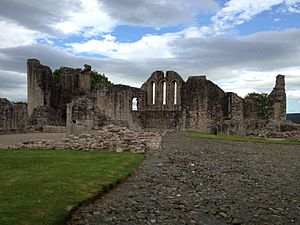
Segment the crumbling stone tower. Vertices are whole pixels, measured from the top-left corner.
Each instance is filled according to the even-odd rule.
[[[38,106],[50,106],[51,99],[52,77],[52,71],[49,66],[41,65],[38,59],[28,59],[27,64],[27,82],[28,88],[27,86],[28,94],[28,112],[29,116],[31,115],[34,109]]]
[[[71,102],[73,99],[90,94],[91,88],[91,65],[84,65],[84,69],[76,69],[65,67],[63,67],[59,75],[59,82],[54,83],[53,80],[52,70],[47,66],[40,64],[39,60],[35,59],[28,59],[27,63],[28,103],[28,114],[32,121],[43,121],[43,124],[61,125],[65,125],[67,104]]]
[[[283,75],[277,75],[276,80],[276,84],[269,96],[268,98],[269,118],[270,121],[283,122],[287,121],[286,120],[286,101],[285,82],[285,76]]]

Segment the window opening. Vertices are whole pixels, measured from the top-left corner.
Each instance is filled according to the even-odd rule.
[[[135,96],[132,100],[132,108],[131,106],[132,111],[137,111],[138,109],[138,100]]]
[[[175,80],[174,85],[174,105],[178,104],[177,103],[177,83]]]
[[[166,100],[167,96],[166,98],[167,92],[166,82],[163,82],[163,105],[166,105],[166,101],[167,99]]]
[[[155,102],[156,88],[156,85],[154,81],[152,84],[152,103],[154,106]]]

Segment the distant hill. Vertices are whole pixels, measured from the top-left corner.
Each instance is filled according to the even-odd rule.
[[[287,120],[289,120],[295,123],[300,124],[300,113],[289,113],[291,114],[287,114]]]

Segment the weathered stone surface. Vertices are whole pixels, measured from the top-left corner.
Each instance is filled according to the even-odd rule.
[[[194,129],[205,133],[220,134],[232,134],[245,135],[251,132],[266,130],[273,130],[276,126],[277,132],[281,132],[281,128],[286,122],[286,100],[284,75],[277,75],[276,84],[268,99],[268,107],[269,113],[266,119],[259,114],[259,107],[257,103],[247,99],[246,100],[231,92],[226,93],[219,87],[204,76],[190,76],[185,82],[179,74],[173,71],[155,71],[140,89],[124,85],[113,85],[109,86],[98,84],[95,89],[91,90],[91,66],[85,64],[83,69],[76,69],[64,67],[60,70],[59,79],[53,79],[51,68],[43,65],[36,59],[29,59],[27,63],[28,67],[28,112],[31,117],[30,123],[38,128],[50,125],[65,126],[67,119],[67,105],[79,98],[84,97],[89,104],[84,107],[74,108],[68,108],[68,114],[74,112],[68,121],[68,132],[77,134],[81,132],[86,133],[95,128],[95,119],[86,118],[102,115],[99,126],[104,124],[108,121],[118,126],[125,126],[133,130],[179,130]],[[90,110],[85,107],[93,104]],[[71,119],[75,114],[79,118]],[[74,120],[76,125],[72,124]]]
[[[0,98],[0,134],[4,133],[25,132],[27,131],[28,127],[29,121],[27,113],[27,105],[25,104],[16,104],[12,103],[6,99],[4,98]]]
[[[147,151],[146,160],[142,165],[138,173],[133,176],[124,184],[103,196],[93,203],[81,208],[73,217],[69,224],[127,225],[142,224],[204,224],[208,225],[229,224],[264,224],[268,225],[299,224],[299,203],[298,160],[300,156],[300,145],[291,146],[257,143],[252,143],[216,140],[194,139],[187,137],[185,133],[173,133],[163,137],[162,148],[158,151]]]
[[[49,125],[50,126],[59,126],[64,123],[62,116],[62,112],[60,110],[52,108],[53,107],[47,106],[38,106],[33,109],[33,111],[30,117],[30,123],[35,129],[42,130],[42,128]]]
[[[92,130],[98,129],[100,127],[108,123],[108,118],[100,112],[99,108],[89,99],[85,97],[81,97],[73,101],[67,105],[67,121],[66,126],[67,134],[69,135],[73,135],[88,134],[92,132]]]
[[[91,66],[85,65],[83,70],[81,69],[76,69],[65,67],[62,68],[63,73],[59,74],[59,83],[53,83],[52,71],[49,67],[44,65],[40,64],[39,60],[35,59],[29,59],[27,62],[28,104],[28,113],[30,117],[36,107],[45,107],[45,111],[49,111],[49,107],[56,111],[59,116],[56,121],[48,119],[50,123],[47,125],[52,125],[55,123],[61,125],[65,125],[66,121],[66,111],[67,103],[70,103],[73,99],[90,93],[91,87],[90,75],[91,73]]]
[[[11,148],[38,149],[60,149],[83,150],[103,150],[119,152],[128,152],[143,153],[150,149],[154,150],[160,148],[161,138],[162,134],[151,132],[140,132],[132,131],[124,127],[117,127],[113,125],[102,126],[99,130],[94,130],[89,134],[80,134],[79,136],[71,135],[65,139],[60,141],[55,141],[51,140],[47,141],[43,140],[39,141],[29,141],[19,145],[11,146]]]
[[[285,122],[286,120],[286,102],[285,83],[285,76],[283,75],[278,75],[276,78],[276,84],[274,88],[270,94],[268,98],[269,114],[269,119],[273,122]]]
[[[38,107],[39,106],[50,106],[51,99],[52,79],[52,70],[47,66],[40,64],[40,61],[36,59],[28,59],[27,62],[27,76],[28,104],[28,113],[30,117],[33,112],[34,108]]]

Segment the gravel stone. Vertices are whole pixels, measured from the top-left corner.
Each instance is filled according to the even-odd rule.
[[[146,159],[138,172],[122,184],[93,203],[79,209],[68,223],[74,225],[82,224],[82,220],[87,224],[101,224],[105,225],[116,224],[132,225],[137,224],[204,224],[211,225],[234,224],[262,224],[266,225],[281,224],[300,224],[299,211],[300,200],[299,195],[299,175],[300,145],[282,145],[199,139],[188,138],[186,133],[172,133],[163,137],[162,148],[146,152]],[[86,212],[101,212],[91,214]],[[107,218],[114,218],[109,222]],[[108,210],[111,205],[112,210]]]

